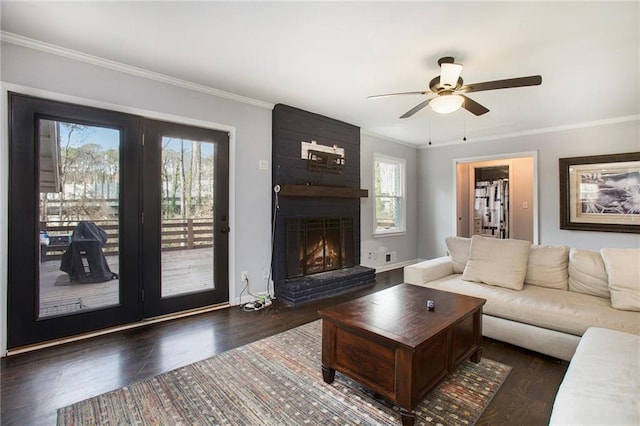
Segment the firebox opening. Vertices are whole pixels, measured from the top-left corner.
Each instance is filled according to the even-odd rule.
[[[287,223],[287,278],[291,278],[314,274],[321,272],[345,268],[354,266],[353,218],[288,218]]]

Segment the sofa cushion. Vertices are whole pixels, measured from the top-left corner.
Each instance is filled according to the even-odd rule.
[[[471,238],[457,237],[447,237],[445,240],[448,252],[453,262],[454,273],[462,273],[468,260],[471,242]]]
[[[545,287],[566,290],[568,287],[568,278],[569,246],[536,245],[532,245],[529,255],[525,279],[524,283]]]
[[[625,310],[640,311],[640,248],[602,248],[601,252],[608,278],[608,285],[611,295],[611,304],[613,308]]]
[[[527,241],[511,239],[496,239],[474,235],[471,239],[471,245],[469,255],[469,259],[463,272],[462,279],[468,281],[481,282],[486,284],[518,290],[522,289],[527,269],[527,265],[531,243]]]
[[[569,278],[568,282],[570,291],[593,295],[606,298],[610,297],[608,285],[608,277],[602,257],[598,252],[588,250],[572,248],[569,254]]]
[[[484,314],[574,335],[581,336],[589,327],[597,326],[636,334],[640,334],[640,313],[613,309],[608,299],[585,294],[530,285],[525,285],[521,291],[514,291],[509,289],[471,282],[463,281],[460,274],[455,274],[435,281],[427,282],[424,286],[486,299],[483,309]]]

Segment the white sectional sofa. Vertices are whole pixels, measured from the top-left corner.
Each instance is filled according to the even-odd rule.
[[[496,239],[475,236],[471,238],[447,237],[448,256],[413,264],[404,268],[404,282],[479,297],[487,300],[483,310],[483,335],[565,360],[571,360],[582,335],[592,326],[640,335],[640,249],[603,249],[599,252],[562,246],[532,245],[528,241]]]
[[[602,328],[594,327],[588,329],[583,336],[573,357],[556,396],[549,424],[555,426],[568,425],[640,425],[640,336]]]

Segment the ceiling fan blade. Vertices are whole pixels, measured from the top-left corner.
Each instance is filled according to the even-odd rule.
[[[401,119],[410,117],[428,105],[432,98],[431,98],[422,102],[411,109],[401,116],[400,117]]]
[[[542,81],[542,77],[539,75],[530,76],[500,80],[479,83],[469,84],[461,88],[460,91],[465,93],[499,89],[520,87],[540,85]]]
[[[427,90],[423,91],[402,92],[385,94],[384,94],[368,96],[367,99],[373,99],[386,97],[400,95],[423,95],[432,93],[431,91]]]
[[[463,95],[459,95],[464,98],[464,101],[462,107],[473,114],[479,116],[490,111],[487,108],[475,101]]]

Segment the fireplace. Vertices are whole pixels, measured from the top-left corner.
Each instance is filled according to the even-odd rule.
[[[368,191],[360,187],[360,129],[352,125],[278,103],[273,109],[273,161],[272,172],[274,217],[272,271],[276,298],[286,303],[295,305],[333,296],[372,285],[375,281],[375,269],[360,266],[361,250],[361,228],[360,213],[361,199],[368,196]]]
[[[287,226],[287,279],[328,271],[350,267],[354,266],[353,233],[353,218],[288,218],[286,222]]]

